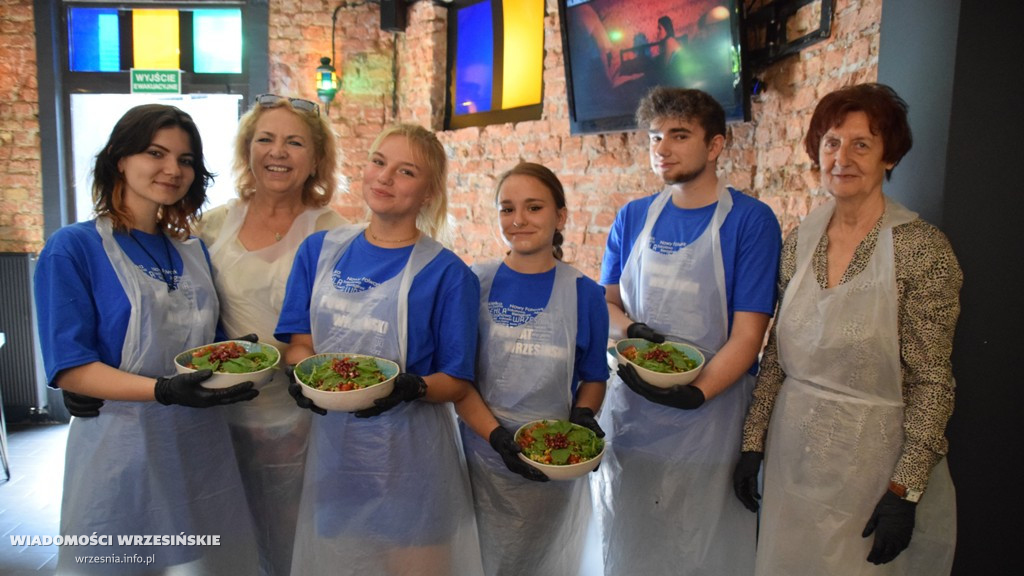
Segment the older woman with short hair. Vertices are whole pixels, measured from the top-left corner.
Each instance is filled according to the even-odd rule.
[[[758,510],[757,475],[764,454],[764,495],[756,563],[758,575],[950,574],[955,538],[954,492],[945,458],[948,446],[944,431],[953,408],[952,341],[959,310],[960,267],[944,234],[883,193],[883,183],[912,145],[906,104],[888,85],[860,84],[825,95],[813,114],[804,147],[820,168],[822,184],[833,198],[809,214],[784,243],[780,268],[780,303],[744,429],[743,452],[734,477],[737,496],[752,511]]]

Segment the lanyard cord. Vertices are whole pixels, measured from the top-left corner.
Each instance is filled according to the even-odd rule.
[[[174,273],[174,266],[167,237],[162,233],[160,234],[164,246],[168,264],[171,268],[171,272],[170,276],[167,275],[162,265],[146,248],[134,235],[134,230],[130,230],[128,236],[150,259],[154,264],[159,272],[161,280],[166,284],[169,292],[175,290]]]

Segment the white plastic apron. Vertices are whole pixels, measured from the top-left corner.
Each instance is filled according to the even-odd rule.
[[[292,568],[292,574],[319,574],[388,575],[392,574],[471,575],[480,573],[480,557],[470,491],[451,405],[429,403],[421,400],[401,404],[379,416],[361,420],[352,414],[335,412],[314,417]],[[363,227],[343,227],[327,232],[318,263],[310,313],[314,348],[318,352],[351,352],[390,358],[405,370],[407,333],[407,298],[414,276],[443,250],[440,244],[424,236],[416,243],[404,269],[393,278],[367,291],[348,293],[335,289],[332,276],[336,264]]]
[[[284,575],[289,574],[302,484],[311,412],[296,409],[288,391],[288,380],[284,370],[277,370],[269,381],[260,387],[260,395],[252,401],[224,406],[260,548],[260,575]],[[219,235],[209,248],[214,270],[214,280],[220,300],[222,325],[229,338],[256,332],[262,343],[274,345],[283,351],[284,345],[272,337],[284,300],[285,288],[297,249],[304,239],[315,231],[318,218],[331,209],[326,207],[305,210],[297,216],[285,236],[278,242],[257,250],[248,251],[237,238],[251,203],[235,199],[230,201]]]
[[[162,574],[170,567],[188,563],[184,573],[202,575],[253,572],[257,553],[248,516],[238,514],[246,505],[223,413],[216,408],[199,409],[148,402],[106,401],[97,418],[73,418],[67,447],[60,533],[111,535],[114,546],[61,546],[58,563],[58,574]],[[173,357],[179,352],[213,340],[218,307],[206,260],[198,240],[172,241],[184,265],[177,289],[169,292],[165,283],[140,271],[115,242],[108,218],[99,218],[95,222],[105,251],[132,306],[119,369],[150,377],[174,375]],[[117,546],[117,535],[220,535],[220,546]],[[78,564],[75,555],[135,555],[156,557],[148,567],[138,564]]]
[[[533,482],[509,471],[488,442],[463,424],[461,429],[469,468],[486,575],[494,576],[576,575],[579,569],[590,511],[589,479],[584,478],[569,482]],[[500,260],[473,267],[481,282],[480,329],[478,344],[477,385],[482,397],[504,428],[515,432],[522,424],[539,419],[567,419],[572,403],[572,385],[577,335],[577,280],[581,275],[575,268],[560,262],[556,265],[555,278],[548,304],[537,316],[520,326],[511,327],[495,324],[488,307],[489,296]]]
[[[813,255],[836,207],[833,201],[810,213],[800,226],[795,271],[779,310],[777,331],[780,363],[786,375],[773,412],[767,438],[761,532],[757,556],[757,574],[766,576],[871,575],[943,575],[951,571],[954,537],[953,490],[945,458],[933,470],[927,491],[917,507],[916,524],[910,547],[889,564],[876,566],[866,561],[875,536],[860,536],[887,484],[903,447],[903,414],[896,277],[894,266],[892,227],[914,220],[917,215],[889,199],[874,251],[864,270],[840,286],[820,289],[813,268]]]
[[[630,391],[617,377],[613,376],[601,421],[611,436],[600,471],[602,481],[594,484],[603,535],[606,575],[719,575],[742,576],[753,572],[756,518],[739,503],[732,492],[732,474],[739,455],[742,428],[754,381],[747,373],[725,391],[695,410],[680,410],[655,404]],[[733,206],[729,190],[720,183],[717,207],[707,229],[696,241],[672,254],[661,254],[649,249],[650,234],[659,215],[671,200],[671,190],[662,191],[648,210],[647,220],[627,260],[620,284],[624,307],[630,318],[647,324],[671,340],[685,340],[699,347],[709,361],[728,339],[728,328],[725,283],[719,229]]]

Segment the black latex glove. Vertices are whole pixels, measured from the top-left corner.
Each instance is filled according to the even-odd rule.
[[[203,408],[251,400],[259,394],[259,390],[253,389],[253,382],[244,382],[224,389],[206,389],[201,386],[201,382],[212,376],[213,372],[209,368],[191,373],[178,375],[169,378],[165,377],[157,378],[155,386],[155,396],[157,401],[165,405],[174,404],[198,408]]]
[[[232,340],[239,341],[245,341],[253,343],[258,343],[258,335],[254,333],[251,333],[240,337],[230,339]]]
[[[653,386],[643,380],[638,374],[633,366],[626,364],[619,364],[617,372],[619,376],[632,391],[652,402],[678,409],[697,409],[705,402],[705,396],[701,390],[691,385],[676,386],[668,389],[664,389]]]
[[[599,425],[595,417],[593,409],[582,407],[573,407],[570,413],[569,420],[570,422],[587,428],[593,431],[598,438],[604,438],[605,434]]]
[[[665,340],[665,336],[657,332],[646,324],[641,322],[637,322],[630,324],[627,328],[627,337],[632,338],[641,338],[656,343],[663,343]]]
[[[546,482],[550,480],[544,473],[521,460],[518,455],[523,450],[515,440],[513,433],[500,426],[491,431],[489,442],[492,447],[501,457],[505,465],[510,471],[519,475],[528,480],[540,482]]]
[[[763,452],[751,451],[744,451],[741,455],[734,471],[733,482],[735,494],[745,507],[752,512],[757,512],[759,508],[759,501],[762,497],[758,492],[758,483],[757,478],[763,458]]]
[[[909,545],[915,523],[916,503],[902,499],[894,493],[887,490],[878,503],[864,529],[862,536],[867,537],[874,533],[875,537],[872,548],[866,560],[876,565],[887,563],[893,560]]]
[[[104,404],[104,400],[85,395],[78,394],[62,390],[63,400],[65,406],[69,413],[73,416],[81,418],[89,418],[98,416],[100,409]]]
[[[393,408],[402,402],[408,402],[421,398],[426,394],[427,385],[421,376],[410,373],[400,373],[396,377],[393,390],[388,396],[375,400],[373,407],[353,412],[357,418],[367,418],[376,416]]]
[[[327,415],[327,410],[314,404],[312,400],[302,395],[301,386],[295,379],[294,374],[294,365],[286,365],[285,370],[289,384],[288,391],[300,408],[307,409],[319,415]]]

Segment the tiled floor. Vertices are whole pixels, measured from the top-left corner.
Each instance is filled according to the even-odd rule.
[[[0,470],[0,576],[37,576],[55,574],[57,546],[13,546],[10,538],[16,535],[39,536],[57,536],[64,462],[64,451],[68,428],[68,424],[16,424],[8,426],[9,456],[11,479],[3,483],[3,474]]]

